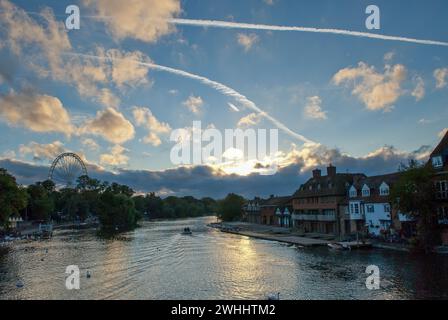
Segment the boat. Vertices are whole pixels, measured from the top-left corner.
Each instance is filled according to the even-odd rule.
[[[329,243],[328,246],[330,249],[337,250],[346,250],[350,249],[348,247],[343,245],[339,243]]]
[[[182,233],[180,234],[185,235],[192,235],[192,230],[191,232],[190,228],[186,227],[188,228],[184,228]]]
[[[271,300],[272,301],[276,300],[280,300],[280,292],[276,292],[278,293],[273,294],[275,293],[271,293],[267,295],[267,300]]]

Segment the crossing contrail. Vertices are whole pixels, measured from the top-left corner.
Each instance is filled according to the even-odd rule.
[[[397,36],[393,36],[364,32],[353,31],[340,29],[318,28],[310,27],[288,26],[257,24],[244,23],[214,20],[183,19],[174,18],[169,20],[170,24],[218,28],[237,29],[266,30],[267,31],[278,31],[301,32],[336,34],[341,35],[376,39],[392,41],[406,42],[427,45],[448,46],[448,42],[419,39]]]
[[[183,77],[199,81],[203,84],[216,90],[224,95],[233,99],[243,106],[258,113],[290,136],[308,144],[316,144],[315,142],[291,130],[284,124],[261,109],[252,101],[237,91],[219,82],[209,79],[205,77],[181,70],[152,63],[139,61],[140,60],[132,60],[136,63],[146,66],[151,69],[159,71],[163,71]],[[75,53],[65,53],[66,55],[70,55],[99,60],[123,60],[119,58],[103,57],[94,55]]]

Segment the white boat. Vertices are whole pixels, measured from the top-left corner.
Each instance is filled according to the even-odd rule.
[[[347,250],[348,248],[348,247],[341,245],[343,244],[337,243],[329,243],[328,246],[330,249],[337,250]]]

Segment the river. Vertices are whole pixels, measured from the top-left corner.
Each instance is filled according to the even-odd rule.
[[[52,240],[24,243],[16,243],[6,250],[0,248],[0,299],[264,299],[267,294],[279,292],[281,299],[411,299],[448,298],[448,256],[425,256],[382,250],[339,252],[325,248],[299,248],[276,242],[255,239],[220,232],[205,225],[216,220],[213,216],[193,219],[142,222],[141,227],[114,240],[97,238],[95,230],[56,230]],[[79,290],[68,290],[65,285],[67,275],[65,271],[68,265],[78,265],[81,273]],[[380,271],[380,290],[367,290],[365,283],[367,276],[365,270],[368,265],[377,265]],[[190,227],[194,233],[190,236],[180,235],[183,227]],[[24,287],[16,287],[19,280]],[[86,275],[88,270],[91,275],[90,279]]]

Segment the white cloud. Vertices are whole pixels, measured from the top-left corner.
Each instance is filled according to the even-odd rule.
[[[34,160],[45,160],[43,159],[51,160],[55,159],[58,155],[66,151],[63,143],[59,141],[54,141],[53,143],[45,144],[40,144],[35,142],[31,142],[27,145],[20,145],[19,149],[20,155],[24,156],[28,154],[32,154]]]
[[[305,115],[307,118],[314,119],[323,120],[327,119],[327,115],[325,111],[322,110],[321,105],[322,102],[320,97],[318,96],[307,97],[307,103],[305,107]]]
[[[13,159],[17,156],[16,155],[15,151],[11,150],[7,150],[5,151],[1,154],[0,158],[7,159]]]
[[[260,123],[260,122],[262,118],[260,114],[258,113],[252,113],[248,115],[241,118],[238,123],[237,126],[240,127],[245,127],[254,126]]]
[[[108,108],[104,110],[97,112],[95,119],[90,119],[85,122],[79,130],[79,134],[86,134],[99,135],[108,141],[117,144],[123,143],[134,138],[135,130],[131,122],[125,118],[123,114],[112,108]]]
[[[168,123],[161,122],[155,117],[149,108],[139,107],[133,107],[133,115],[137,126],[143,126],[147,128],[148,134],[143,140],[144,143],[148,143],[154,146],[158,146],[161,144],[161,140],[160,136],[168,134],[172,130]]]
[[[99,149],[99,145],[92,139],[90,138],[86,138],[81,141],[82,145],[83,145],[89,149],[93,151],[95,151]]]
[[[394,58],[395,54],[395,52],[391,51],[392,52],[387,52],[384,56],[384,61],[389,62]]]
[[[255,34],[253,33],[249,34],[239,33],[237,34],[237,38],[238,44],[239,44],[243,47],[245,52],[247,52],[259,41],[259,37]]]
[[[17,94],[13,92],[5,96],[0,96],[0,115],[7,124],[11,126],[21,126],[29,130],[36,132],[58,132],[70,136],[75,130],[68,112],[64,107],[61,101],[57,98],[52,96],[35,94],[31,92],[24,92]]]
[[[110,153],[106,154],[101,154],[100,157],[100,163],[104,165],[112,166],[116,166],[127,165],[129,160],[129,157],[124,153],[129,152],[129,150],[119,145],[116,145],[111,148],[110,149]]]
[[[406,68],[399,64],[392,66],[386,64],[384,73],[377,72],[373,66],[368,66],[365,62],[360,62],[356,68],[345,68],[338,71],[333,77],[333,83],[339,85],[343,83],[347,83],[353,86],[352,94],[361,100],[369,110],[381,110],[388,111],[392,106],[404,92],[401,88],[402,83],[406,77]]]
[[[264,3],[268,5],[272,5],[271,6],[275,4],[275,1],[273,0],[263,0]]]
[[[440,69],[436,69],[433,74],[435,79],[436,79],[436,88],[440,89],[446,87],[447,83],[446,77],[447,79],[448,75],[448,68],[438,68]]]
[[[425,87],[423,79],[421,77],[417,76],[414,81],[416,82],[416,85],[414,89],[411,94],[412,96],[416,98],[416,101],[419,101],[424,98],[425,94]]]
[[[199,96],[195,97],[197,96],[190,95],[188,99],[182,103],[184,104],[183,105],[187,107],[190,111],[194,113],[198,113],[200,112],[200,108],[202,107],[204,103],[201,97]]]
[[[118,0],[84,0],[84,4],[89,7],[95,8],[98,15],[108,17],[103,20],[116,40],[121,40],[127,38],[132,38],[147,42],[155,42],[161,37],[175,31],[174,27],[168,20],[181,13],[181,5],[179,0],[130,0],[126,1]]]

